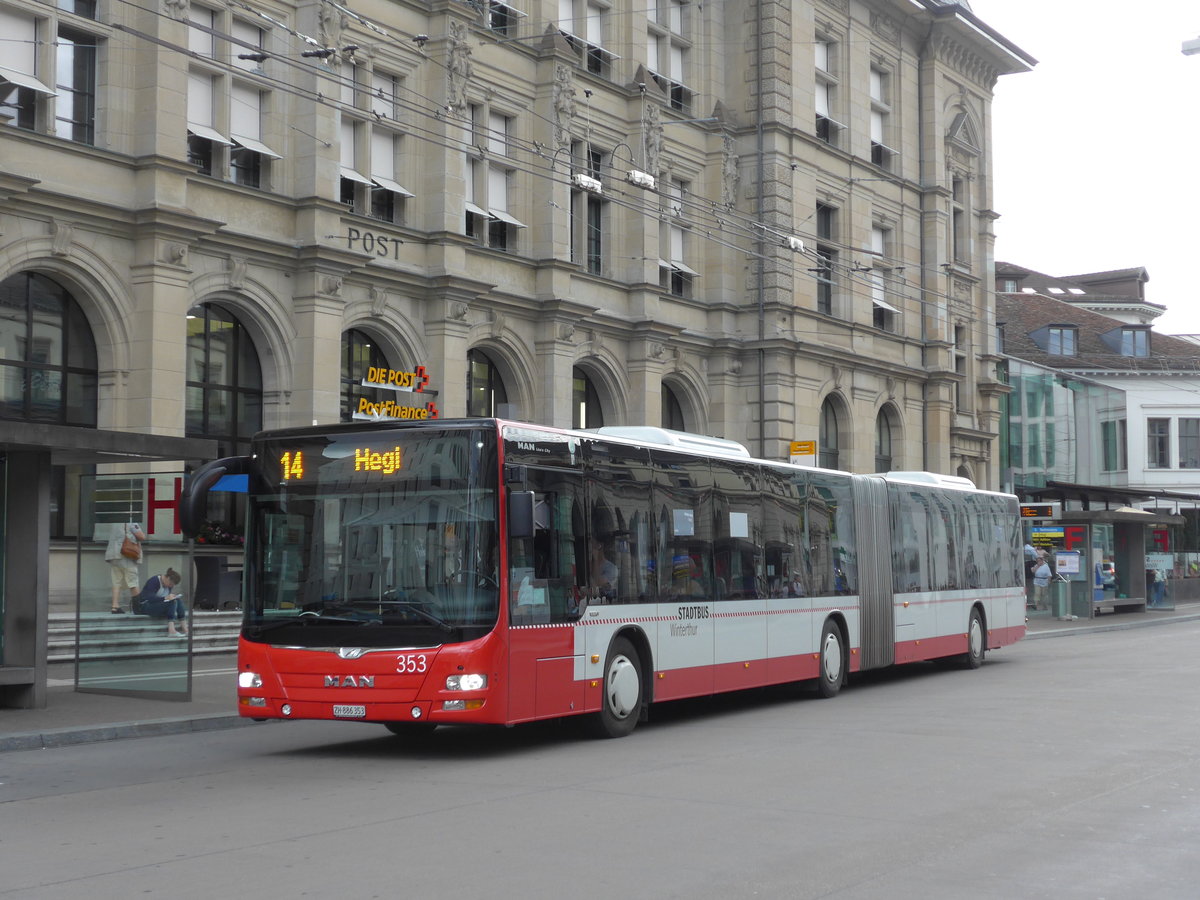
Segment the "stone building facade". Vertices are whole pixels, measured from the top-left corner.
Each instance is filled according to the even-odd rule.
[[[1027,70],[1035,61],[960,4],[921,0],[710,1],[559,0],[165,1],[0,0],[0,29],[17,50],[0,65],[0,340],[4,418],[133,435],[204,439],[229,454],[260,428],[336,421],[377,411],[366,368],[426,373],[428,386],[401,415],[502,415],[556,425],[651,424],[739,439],[764,458],[787,458],[791,441],[817,441],[819,463],[849,470],[922,469],[961,474],[995,488],[999,398],[992,293],[991,94],[998,76]],[[41,298],[53,296],[60,323],[40,341]],[[56,539],[71,530],[48,515],[45,528]],[[47,474],[48,508],[64,480]],[[0,453],[33,452],[0,439]]]

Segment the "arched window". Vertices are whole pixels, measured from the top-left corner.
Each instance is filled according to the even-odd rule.
[[[362,387],[361,383],[370,367],[391,368],[377,344],[365,333],[356,329],[350,329],[342,334],[341,395],[341,421],[349,422],[357,410],[360,398],[375,402],[388,398],[381,395],[393,393]]]
[[[11,419],[90,427],[97,425],[97,353],[90,327],[80,307],[68,291],[52,279],[37,273],[19,273],[0,282],[0,419]]]
[[[603,414],[595,387],[583,369],[576,366],[573,370],[573,385],[572,428],[598,428],[604,425]]]
[[[189,314],[187,324],[186,389],[186,432],[188,437],[200,437],[216,440],[220,456],[248,453],[251,437],[262,428],[262,375],[257,352],[245,328],[231,312],[214,303],[194,308]]]
[[[875,444],[875,472],[887,472],[893,470],[893,441],[895,430],[894,415],[890,409],[886,407],[881,409],[877,417]]]
[[[687,431],[682,407],[676,394],[667,384],[663,384],[661,390],[662,403],[661,422],[663,428],[679,431]]]
[[[509,414],[507,407],[508,401],[504,383],[495,365],[485,353],[479,350],[473,349],[468,352],[467,391],[467,417],[490,417]]]
[[[835,405],[831,398],[827,398],[822,405],[819,438],[819,465],[825,468],[838,469],[841,433],[838,413]]]

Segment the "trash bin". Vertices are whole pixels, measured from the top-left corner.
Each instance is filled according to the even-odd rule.
[[[1069,614],[1069,583],[1065,581],[1056,581],[1051,583],[1051,612],[1054,617],[1063,617]]]

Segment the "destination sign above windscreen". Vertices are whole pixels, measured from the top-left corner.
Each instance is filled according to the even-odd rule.
[[[383,450],[370,447],[353,447],[344,457],[347,463],[352,463],[352,471],[356,473],[377,473],[383,477],[392,476],[403,469],[403,452],[401,446],[397,445]],[[282,481],[304,481],[307,473],[304,448],[284,450],[279,459]]]

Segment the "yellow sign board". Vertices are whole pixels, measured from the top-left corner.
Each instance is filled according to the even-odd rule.
[[[816,455],[816,441],[808,440],[810,441],[794,441],[790,442],[790,456],[811,455]]]

